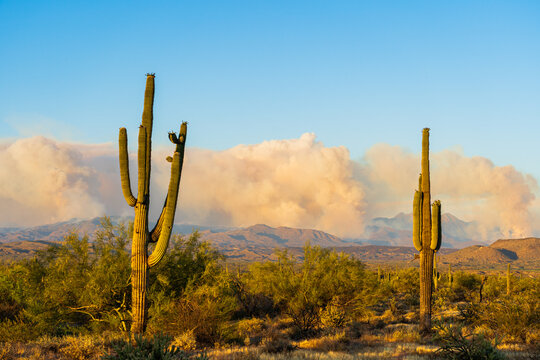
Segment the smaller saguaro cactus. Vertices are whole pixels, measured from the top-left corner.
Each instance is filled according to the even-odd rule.
[[[378,265],[377,272],[377,276],[378,282],[381,282],[381,274],[382,274],[380,265]]]
[[[482,303],[483,299],[483,289],[485,284],[487,280],[487,276],[485,273],[482,277],[481,282],[479,289],[479,303]]]
[[[449,286],[452,287],[453,281],[452,268],[450,263],[449,265],[448,274],[448,278]]]
[[[434,272],[433,271],[433,260],[434,256],[441,246],[441,205],[439,200],[435,201],[431,205],[430,177],[429,158],[429,128],[424,128],[422,134],[422,145],[421,172],[419,179],[418,190],[415,192],[413,202],[413,245],[420,254],[420,333],[427,334],[431,332],[431,308]]]

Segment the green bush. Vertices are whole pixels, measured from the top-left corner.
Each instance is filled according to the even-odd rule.
[[[59,336],[90,331],[124,328],[128,316],[129,296],[130,257],[127,253],[128,230],[125,225],[113,226],[108,218],[104,218],[94,243],[90,243],[87,236],[80,237],[74,232],[65,237],[62,243],[50,246],[47,250],[39,252],[33,259],[26,259],[0,269],[0,309],[13,308],[13,314],[9,317],[3,316],[4,320],[12,320],[2,326],[14,330],[9,333],[0,334],[1,338],[18,334],[19,339],[30,340],[37,334],[44,335]]]
[[[317,246],[312,247],[308,244],[304,247],[303,262],[298,261],[285,250],[275,252],[278,258],[277,262],[256,263],[251,265],[245,279],[251,292],[255,294],[260,293],[271,297],[278,308],[285,314],[291,318],[295,327],[303,333],[308,333],[316,329],[320,324],[320,316],[335,298],[333,308],[327,310],[335,313],[343,311],[346,316],[354,316],[363,306],[362,292],[365,288],[365,279],[366,273],[363,264],[347,255]]]
[[[208,359],[204,354],[194,357],[186,353],[171,345],[172,337],[161,334],[157,334],[150,340],[139,335],[134,336],[134,343],[128,341],[122,340],[117,341],[112,344],[113,352],[114,353],[105,355],[101,358],[104,360],[172,360],[176,359],[180,360],[189,359]]]
[[[461,271],[454,274],[453,291],[453,296],[452,300],[457,302],[462,301],[471,301],[476,300],[478,296],[478,292],[481,284],[481,277],[478,275],[472,273],[468,273]]]
[[[473,334],[464,335],[462,326],[447,325],[442,322],[433,328],[438,332],[433,339],[440,344],[440,348],[436,350],[437,358],[456,360],[501,360],[505,359],[504,355],[500,352],[487,340],[481,335],[471,335]]]
[[[538,295],[530,293],[523,293],[515,296],[503,297],[496,300],[479,304],[467,304],[461,308],[462,319],[469,325],[481,327],[488,330],[495,337],[507,342],[533,343],[540,339],[540,305],[538,301]]]

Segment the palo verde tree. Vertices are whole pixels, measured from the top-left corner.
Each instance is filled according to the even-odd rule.
[[[421,171],[419,182],[419,188],[415,193],[413,204],[413,243],[417,251],[420,251],[420,329],[421,333],[426,334],[431,331],[431,313],[432,297],[433,265],[434,255],[441,245],[441,206],[440,201],[435,201],[432,206],[433,208],[433,218],[432,220],[430,185],[429,158],[429,128],[423,128]]]
[[[138,335],[145,331],[148,307],[146,301],[148,270],[159,263],[166,251],[171,234],[175,213],[183,160],[187,128],[187,123],[182,122],[178,136],[173,132],[169,133],[169,140],[177,146],[172,158],[167,156],[167,161],[171,162],[171,174],[166,201],[155,227],[149,232],[148,222],[151,157],[151,140],[153,120],[154,80],[155,74],[147,74],[142,123],[139,128],[138,147],[138,188],[137,199],[132,195],[130,183],[126,128],[121,128],[119,134],[119,156],[122,190],[128,205],[135,208],[134,228],[132,242],[131,268],[132,304],[132,317],[131,332]],[[153,252],[148,256],[148,244],[157,242]]]

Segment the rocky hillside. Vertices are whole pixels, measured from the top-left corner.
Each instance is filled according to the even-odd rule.
[[[337,237],[321,231],[309,229],[301,229],[286,227],[279,227],[275,228],[262,224],[258,224],[250,227],[220,232],[212,231],[208,230],[201,233],[203,239],[209,241],[219,247],[242,247],[246,246],[250,247],[254,246],[275,248],[276,247],[300,247],[309,242],[314,245],[319,245],[323,247],[345,246],[347,243]]]
[[[498,240],[488,246],[475,245],[458,250],[450,254],[441,255],[441,264],[451,264],[459,267],[472,268],[480,266],[489,267],[500,267],[505,265],[510,262],[513,267],[533,269],[540,269],[540,238],[526,238],[522,239],[510,239]]]

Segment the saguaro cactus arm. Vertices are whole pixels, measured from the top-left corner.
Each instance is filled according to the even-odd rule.
[[[145,91],[144,105],[143,109],[142,120],[142,126],[144,126],[146,130],[146,162],[145,166],[146,182],[145,192],[148,196],[149,194],[150,174],[151,170],[151,141],[153,122],[153,108],[155,87],[154,84],[155,74],[147,74],[147,79]]]
[[[432,228],[431,243],[430,248],[435,251],[437,251],[440,249],[442,241],[441,213],[441,202],[438,200],[432,204]]]
[[[119,161],[120,167],[121,183],[123,194],[129,206],[134,207],[137,201],[137,199],[132,195],[130,179],[129,170],[129,161],[127,147],[127,134],[125,128],[120,128],[119,135]]]
[[[147,157],[146,154],[146,144],[147,134],[146,130],[144,126],[139,126],[138,151],[138,203],[146,203],[146,197],[149,195],[146,191],[146,184],[149,179],[145,176],[146,164]]]
[[[173,132],[169,132],[169,138],[172,143],[176,144],[175,152],[180,153],[182,158],[180,167],[182,167],[183,161],[183,155],[184,151],[187,132],[187,122],[183,122],[180,129],[179,137]],[[167,195],[163,207],[157,222],[155,226],[150,233],[149,242],[154,243],[158,241],[162,229],[166,211],[168,194]],[[167,161],[171,162],[173,161],[173,157],[167,157]]]
[[[421,191],[416,191],[414,196],[413,207],[413,242],[414,246],[417,251],[421,251],[422,249],[422,201],[423,195]]]
[[[187,123],[183,122],[181,126],[179,135],[176,144],[176,150],[173,156],[171,168],[171,175],[167,197],[165,211],[158,241],[154,250],[148,259],[148,264],[150,268],[158,264],[164,255],[168,245],[173,225],[179,189],[179,185],[183,164],[185,143],[187,132]]]

